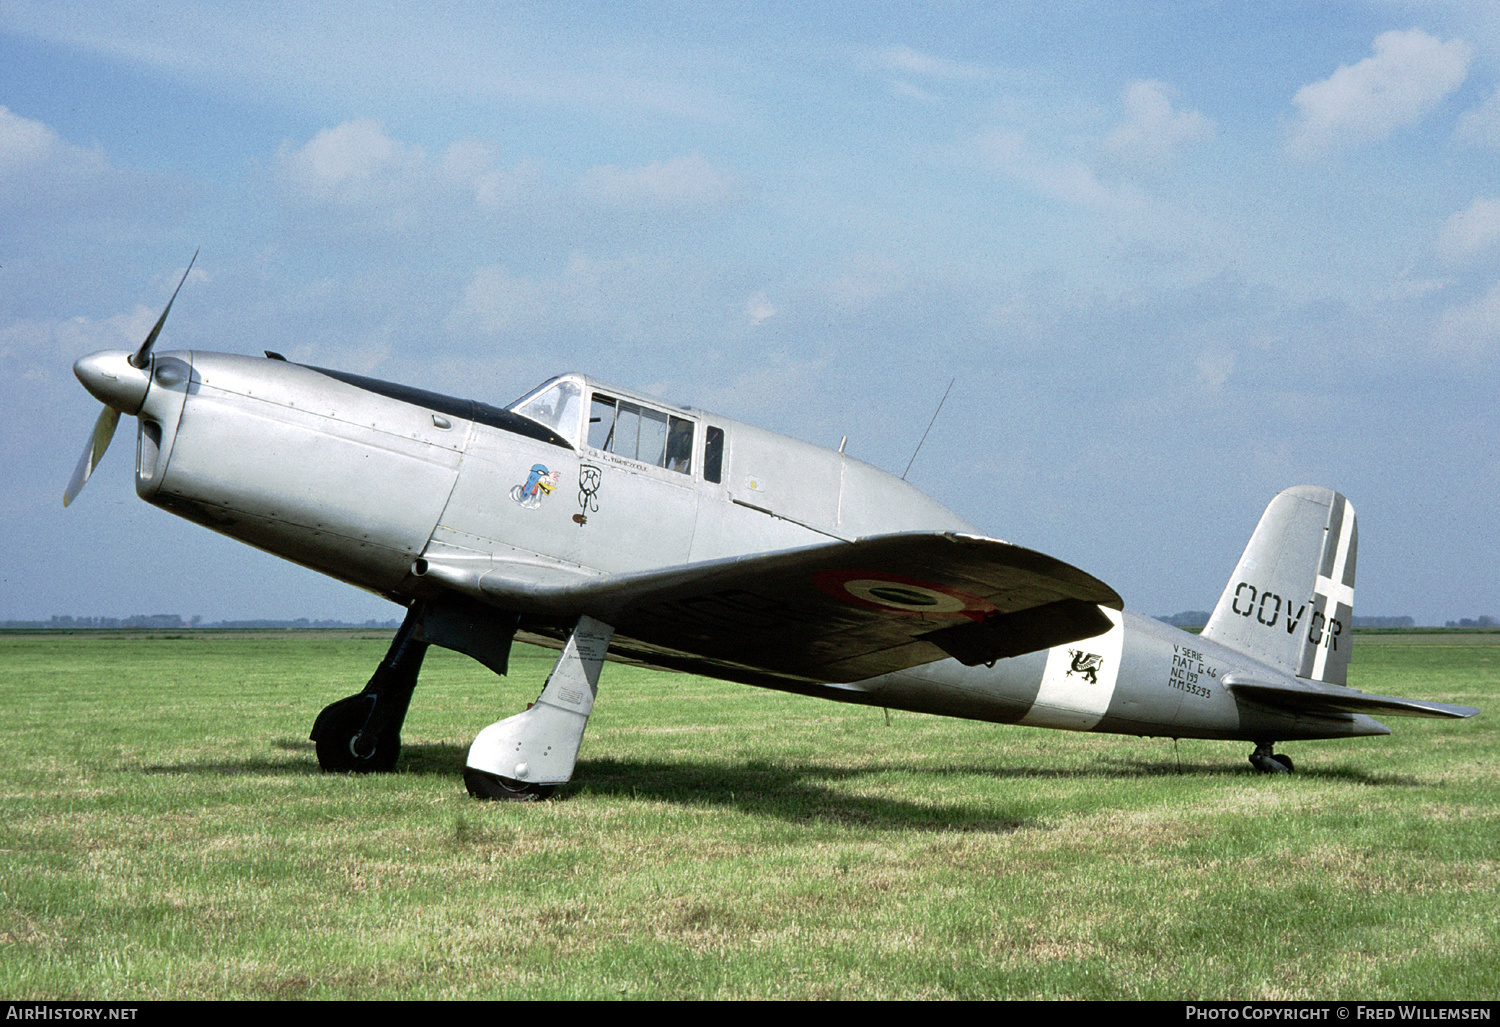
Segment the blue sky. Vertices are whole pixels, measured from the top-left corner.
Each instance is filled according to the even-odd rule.
[[[1499,612],[1500,156],[1500,8],[1484,3],[711,4],[0,3],[0,409],[1,619],[172,612],[209,618],[395,616],[395,607],[174,519],[134,498],[125,429],[84,495],[65,512],[59,497],[98,408],[69,372],[78,355],[139,345],[195,248],[203,249],[159,345],[286,356],[503,404],[553,373],[575,369],[835,447],[900,474],[950,378],[958,381],[909,478],[993,535],[1057,555],[1103,578],[1146,614],[1211,608],[1266,501],[1290,484],[1326,484],[1350,496],[1362,523],[1357,612],[1441,621]]]

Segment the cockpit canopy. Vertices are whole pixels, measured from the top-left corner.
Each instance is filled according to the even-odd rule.
[[[597,388],[583,376],[567,375],[549,380],[510,406],[509,410],[549,428],[579,449],[588,448],[691,476],[693,468],[696,420],[626,396],[609,387]],[[707,481],[717,481],[723,450],[723,430],[711,427],[704,456]],[[586,400],[588,412],[587,422],[582,418]]]
[[[551,379],[511,405],[507,409],[550,428],[578,448],[581,440],[580,423],[585,382],[581,377],[569,375]]]

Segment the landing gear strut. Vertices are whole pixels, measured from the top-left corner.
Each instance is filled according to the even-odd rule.
[[[387,772],[393,770],[400,752],[400,733],[429,643],[414,638],[422,613],[421,603],[414,603],[409,610],[388,651],[363,691],[331,704],[321,711],[310,733],[321,769],[332,772]]]
[[[585,615],[579,619],[538,699],[526,711],[490,725],[478,734],[468,753],[464,777],[467,789],[475,798],[531,801],[549,796],[557,786],[570,780],[597,690],[600,669],[614,628]]]
[[[1293,760],[1288,755],[1272,753],[1274,742],[1263,742],[1258,744],[1253,753],[1249,756],[1249,760],[1254,768],[1260,773],[1281,774],[1294,772]]]

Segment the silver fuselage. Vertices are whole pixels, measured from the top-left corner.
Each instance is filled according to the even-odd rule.
[[[519,603],[516,582],[582,580],[905,531],[977,532],[972,525],[898,478],[837,452],[575,375],[563,378],[571,405],[555,403],[545,424],[508,411],[275,360],[202,352],[173,352],[153,357],[151,385],[140,408],[136,487],[142,499],[212,529],[402,604],[450,587],[521,614],[523,637],[557,646],[567,629]],[[1219,681],[1231,672],[1274,681],[1286,676],[1233,650],[1145,618],[1110,610],[1114,629],[1096,638],[971,668],[949,659],[850,684],[792,688],[826,698],[998,722],[1155,736],[1286,740],[1388,733],[1370,717],[1298,716],[1238,700]],[[600,410],[641,439],[623,456],[618,433],[600,435]],[[618,635],[611,654],[652,662]],[[670,440],[641,457],[658,425]]]

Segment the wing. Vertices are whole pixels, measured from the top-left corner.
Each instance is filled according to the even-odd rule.
[[[1480,713],[1478,708],[1436,702],[1366,694],[1357,690],[1335,686],[1278,684],[1230,674],[1223,678],[1223,684],[1235,694],[1260,704],[1291,712],[1320,715],[1339,714],[1358,714],[1462,719]]]
[[[512,564],[480,570],[431,558],[426,573],[479,599],[527,615],[569,619],[585,613],[616,628],[611,648],[650,662],[744,680],[764,678],[801,683],[850,682],[951,657],[972,666],[1101,634],[1111,626],[1098,607],[1124,608],[1119,595],[1101,581],[1052,557],[993,539],[953,533],[901,533],[618,576],[567,578],[554,566]]]

